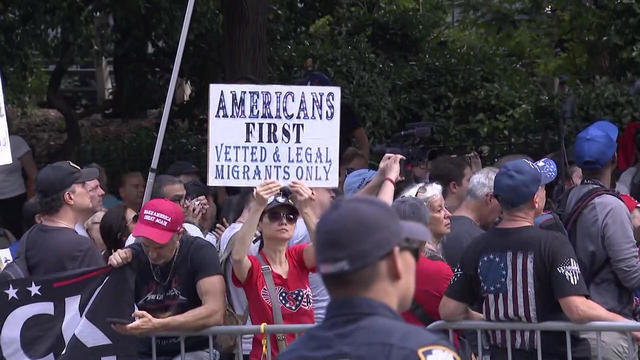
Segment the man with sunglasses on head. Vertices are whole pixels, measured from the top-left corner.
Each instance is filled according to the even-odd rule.
[[[90,238],[79,235],[74,229],[76,224],[85,221],[93,213],[93,206],[87,184],[97,181],[98,169],[82,169],[70,161],[60,161],[46,166],[39,172],[36,178],[36,191],[39,201],[39,206],[42,223],[35,225],[23,235],[17,257],[25,257],[31,276],[49,275],[55,273],[84,268],[104,266],[104,262],[98,249]]]
[[[279,360],[362,359],[460,359],[443,336],[404,322],[399,314],[410,308],[415,288],[416,264],[420,250],[428,239],[429,231],[421,224],[401,220],[391,208],[379,200],[369,196],[358,196],[353,198],[336,200],[322,217],[316,227],[317,244],[316,249],[317,268],[331,296],[324,322],[307,331],[279,356]]]
[[[182,208],[176,203],[166,199],[153,199],[146,203],[142,208],[137,222],[133,230],[133,236],[141,241],[125,249],[117,250],[109,259],[109,264],[115,268],[130,263],[134,268],[136,274],[135,285],[135,300],[138,310],[131,315],[137,319],[129,325],[114,324],[115,329],[125,334],[142,336],[152,333],[173,331],[178,332],[198,331],[208,327],[222,324],[225,307],[225,284],[220,270],[217,252],[214,246],[203,239],[187,235],[184,230]],[[190,337],[185,339],[186,359],[209,359],[209,354],[206,350],[209,345],[208,337]],[[180,359],[180,339],[176,337],[156,339],[157,354],[159,359]],[[151,342],[148,337],[140,338],[138,354],[140,358],[151,358]]]

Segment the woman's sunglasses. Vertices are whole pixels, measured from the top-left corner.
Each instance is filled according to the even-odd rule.
[[[284,218],[286,222],[290,224],[294,224],[297,221],[298,215],[294,213],[285,211],[270,211],[268,212],[267,213],[267,217],[270,222],[274,223],[278,222],[282,219]]]

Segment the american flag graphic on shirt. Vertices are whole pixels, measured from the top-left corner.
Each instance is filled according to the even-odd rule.
[[[534,252],[516,252],[509,251],[503,252],[482,254],[477,269],[480,280],[481,289],[483,296],[483,312],[486,319],[490,321],[518,321],[530,323],[537,322],[535,298],[534,261]],[[517,349],[529,350],[536,348],[536,335],[534,331],[511,331],[511,345]],[[490,342],[495,346],[507,346],[507,331],[489,331]]]

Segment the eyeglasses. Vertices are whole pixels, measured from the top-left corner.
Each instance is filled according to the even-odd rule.
[[[270,222],[274,223],[278,222],[282,219],[284,218],[286,222],[290,224],[294,224],[297,220],[298,216],[297,214],[291,212],[281,211],[271,211],[267,212],[267,218],[268,218]]]

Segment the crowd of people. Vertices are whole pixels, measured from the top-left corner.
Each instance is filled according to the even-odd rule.
[[[296,180],[288,184],[267,181],[254,188],[228,189],[207,187],[201,180],[202,172],[190,162],[177,161],[155,180],[150,201],[143,203],[145,181],[141,172],[122,173],[116,195],[110,194],[104,170],[95,163],[82,168],[69,161],[59,161],[37,170],[25,142],[11,138],[14,164],[0,166],[2,180],[2,234],[8,234],[2,267],[17,258],[25,259],[30,276],[40,276],[85,268],[133,266],[135,270],[135,310],[130,324],[113,324],[121,334],[147,335],[159,332],[188,332],[228,323],[228,313],[234,313],[235,324],[318,324],[296,340],[294,334],[248,335],[243,338],[243,357],[253,360],[262,359],[264,341],[270,341],[272,355],[284,359],[372,358],[377,359],[472,359],[478,340],[474,333],[457,332],[451,344],[444,334],[424,329],[435,321],[481,320],[537,323],[551,319],[571,322],[635,320],[639,311],[633,294],[640,288],[640,262],[637,243],[640,238],[640,209],[633,193],[640,193],[640,161],[640,135],[624,136],[635,145],[628,169],[621,173],[618,164],[618,127],[603,119],[584,128],[575,139],[569,163],[552,155],[536,161],[525,155],[508,155],[492,166],[483,167],[479,155],[424,154],[424,158],[406,159],[402,154],[385,154],[374,169],[368,167],[368,154],[354,147],[342,151],[339,188],[314,188]],[[513,346],[515,359],[535,358],[540,343],[544,360],[566,358],[565,337],[523,331],[487,331],[482,344],[493,359],[507,358],[506,344]],[[637,358],[637,348],[623,333],[602,333],[601,352],[606,359]],[[573,359],[589,359],[596,355],[597,334],[571,333]],[[207,337],[188,337],[185,345],[188,359],[209,359]],[[179,338],[156,338],[158,358],[174,358],[180,354]],[[139,357],[151,357],[151,340],[142,336],[139,341]],[[218,345],[216,357],[233,358],[234,347]],[[640,341],[640,333],[631,333],[634,340]],[[21,168],[29,179],[25,187]]]

